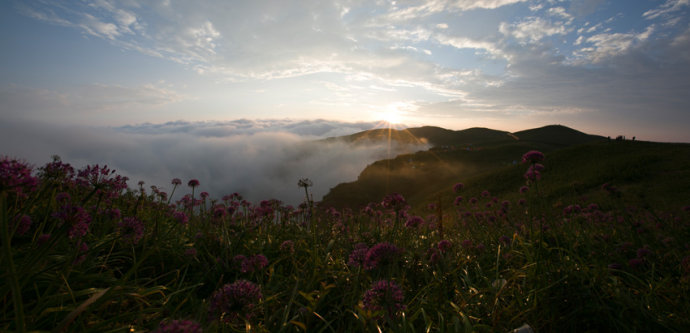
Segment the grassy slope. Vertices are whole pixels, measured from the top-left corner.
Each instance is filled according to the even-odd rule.
[[[601,137],[592,136],[561,126],[549,126],[543,128],[514,133],[520,140],[486,144],[477,149],[467,150],[456,147],[435,149],[376,162],[366,168],[355,182],[340,184],[331,190],[322,200],[324,206],[357,208],[380,199],[387,193],[395,192],[402,193],[416,208],[435,201],[440,197],[447,202],[448,197],[452,196],[451,187],[455,182],[464,182],[478,192],[485,189],[498,196],[516,196],[518,188],[525,184],[521,177],[527,166],[512,163],[519,161],[522,154],[533,149],[547,152],[546,169],[540,190],[553,200],[584,199],[588,195],[601,195],[600,186],[608,181],[618,187],[629,202],[663,208],[687,204],[682,200],[690,196],[690,191],[687,186],[690,182],[690,145],[641,142],[609,142]]]

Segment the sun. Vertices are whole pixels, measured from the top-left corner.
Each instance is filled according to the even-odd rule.
[[[394,125],[399,124],[402,122],[402,118],[398,111],[392,110],[386,110],[388,111],[380,112],[378,116],[379,116],[381,120],[391,125]]]

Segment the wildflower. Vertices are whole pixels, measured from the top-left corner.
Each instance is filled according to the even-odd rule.
[[[544,166],[540,164],[536,163],[531,165],[530,166],[524,175],[524,178],[531,181],[536,181],[541,179],[541,171],[545,170],[544,169]]]
[[[178,223],[182,224],[183,225],[187,224],[189,220],[187,216],[184,212],[180,211],[175,211],[173,214],[173,218],[178,221]]]
[[[405,224],[406,227],[411,228],[416,228],[421,225],[424,224],[424,220],[421,217],[417,216],[410,216],[407,220]]]
[[[463,197],[461,196],[457,196],[454,201],[454,205],[459,206],[463,199]]]
[[[475,205],[477,202],[478,201],[477,198],[473,197],[471,198],[470,199],[470,203],[473,205]]]
[[[394,263],[398,260],[403,251],[403,250],[399,248],[393,244],[387,242],[383,242],[375,245],[367,251],[364,262],[364,269],[371,270],[384,265]]]
[[[173,184],[171,185],[175,185],[175,186],[183,184],[182,183],[182,181],[178,178],[173,178],[171,183]]]
[[[88,233],[91,219],[89,215],[82,207],[69,205],[64,205],[59,212],[54,213],[53,216],[59,219],[63,223],[68,223],[71,227],[68,233],[70,239],[78,238],[78,239],[84,236]]]
[[[209,197],[209,193],[205,191],[204,191],[200,193],[200,195],[202,199],[207,199],[205,198]]]
[[[520,186],[519,193],[523,194],[527,192],[528,192],[529,188],[530,187],[524,186],[522,186],[521,188]]]
[[[0,160],[0,191],[7,189],[15,193],[18,197],[22,198],[26,197],[26,192],[32,192],[38,186],[38,179],[32,175],[32,168],[27,164],[15,159],[11,159],[8,157],[2,157]]]
[[[201,325],[197,322],[192,320],[173,320],[169,321],[161,321],[158,328],[152,332],[154,333],[202,333],[202,329]]]
[[[348,265],[352,267],[363,267],[367,252],[369,249],[366,243],[359,243],[355,245],[353,250],[350,254],[348,258]]]
[[[226,284],[211,295],[209,311],[213,315],[220,320],[230,323],[242,319],[249,320],[258,313],[257,304],[263,297],[260,286],[245,280],[239,280],[231,284]]]
[[[391,208],[397,211],[401,210],[402,209],[406,206],[406,201],[402,195],[398,193],[393,193],[389,195],[388,195],[383,199],[382,206],[386,208]]]
[[[536,163],[540,162],[544,160],[544,154],[538,151],[534,150],[533,150],[526,153],[522,156],[522,163]]]
[[[294,254],[295,251],[294,246],[294,242],[291,240],[285,240],[287,241],[283,241],[280,246],[280,250],[283,252],[285,252],[288,254]]]
[[[481,192],[481,196],[484,197],[488,197],[490,196],[490,192],[487,190],[485,190]]]
[[[453,187],[453,191],[456,193],[460,192],[464,187],[464,184],[462,183],[456,183]]]
[[[402,290],[395,282],[386,280],[380,280],[373,283],[370,289],[366,291],[363,296],[362,303],[364,309],[373,312],[383,312],[390,318],[396,317],[407,307],[403,304],[404,298]]]
[[[69,164],[62,162],[60,157],[56,155],[53,156],[53,161],[48,163],[41,168],[40,176],[45,179],[61,180],[67,182],[71,181],[74,176],[74,168]]]
[[[250,257],[247,257],[243,255],[236,255],[233,259],[236,265],[239,265],[240,271],[243,273],[251,273],[260,270],[264,268],[268,265],[268,259],[262,254],[257,254],[259,255],[254,255]]]
[[[137,244],[143,236],[144,232],[144,226],[141,221],[134,217],[125,217],[122,222],[118,223],[118,228],[121,236],[124,241],[133,244]]]
[[[200,184],[198,180],[196,179],[191,179],[190,181],[189,179],[188,186],[193,188],[199,186]]]
[[[448,240],[442,240],[438,242],[437,247],[441,252],[447,252],[452,246],[452,242],[451,242]]]

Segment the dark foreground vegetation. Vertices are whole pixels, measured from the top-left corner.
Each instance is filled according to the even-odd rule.
[[[522,164],[502,166],[490,174],[478,173],[471,179],[455,179],[442,190],[428,192],[426,200],[418,196],[412,208],[403,195],[393,193],[359,209],[334,209],[309,202],[294,208],[273,199],[252,204],[236,194],[211,199],[198,181],[174,179],[168,189],[187,194],[178,202],[154,186],[128,189],[124,178],[102,165],[76,170],[56,157],[53,162],[34,169],[19,160],[5,157],[0,160],[0,279],[0,331],[107,332],[235,332],[326,332],[377,331],[414,332],[506,332],[520,327],[538,332],[581,332],[690,331],[690,208],[687,194],[687,146],[673,146],[677,154],[622,143],[612,148],[603,144],[542,153],[524,150],[513,158]],[[310,182],[304,178],[295,190],[309,191]],[[629,153],[614,154],[607,148]]]

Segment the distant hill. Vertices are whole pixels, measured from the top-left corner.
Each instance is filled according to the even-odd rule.
[[[485,128],[478,127],[454,131],[438,127],[428,126],[398,130],[399,129],[376,129],[359,132],[354,134],[326,139],[326,141],[334,141],[338,140],[356,144],[366,144],[381,141],[389,141],[405,144],[428,144],[434,147],[447,146],[481,146],[518,141],[524,141],[554,145],[569,145],[578,144],[605,139],[601,136],[591,135],[560,125],[551,125],[543,127],[513,133]]]
[[[605,138],[602,136],[586,134],[582,132],[560,125],[550,125],[544,127],[520,131],[512,134],[517,138],[522,141],[546,143],[553,145],[561,145],[566,146],[604,140]]]
[[[356,181],[340,184],[330,190],[322,199],[323,206],[359,208],[371,202],[379,202],[384,195],[394,192],[400,193],[412,201],[421,202],[451,186],[456,182],[491,173],[496,170],[517,164],[524,153],[530,150],[536,149],[546,153],[571,146],[606,141],[605,137],[586,134],[564,126],[553,125],[512,133],[483,128],[472,128],[458,131],[454,131],[436,127],[423,127],[404,130],[375,130],[362,132],[347,136],[328,140],[342,140],[357,144],[380,140],[388,140],[389,132],[391,140],[404,143],[425,142],[431,145],[431,149],[372,163],[363,170]]]

